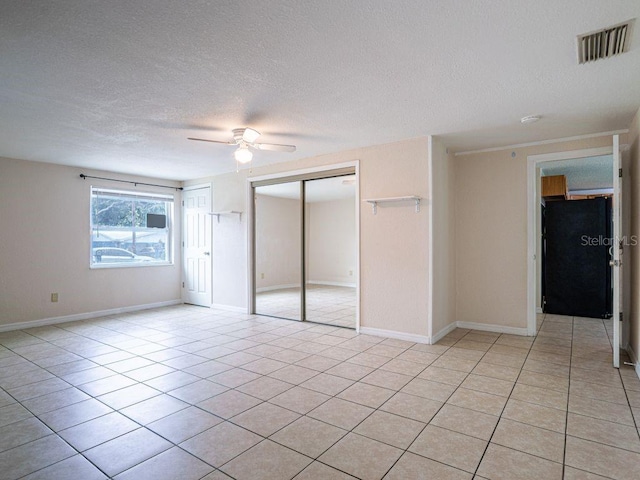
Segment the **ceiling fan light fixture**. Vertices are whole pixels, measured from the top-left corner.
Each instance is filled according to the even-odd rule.
[[[250,143],[251,143],[255,142],[260,135],[260,133],[255,130],[250,128],[246,128],[243,133],[242,138],[245,142]]]
[[[234,152],[234,156],[236,161],[243,164],[251,162],[253,155],[246,145],[242,145]]]

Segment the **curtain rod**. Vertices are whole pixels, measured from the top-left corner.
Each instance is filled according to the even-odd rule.
[[[176,187],[164,185],[154,184],[139,182],[129,181],[102,177],[92,176],[86,175],[81,173],[79,176],[83,179],[91,178],[116,182],[132,184],[135,186],[142,185],[146,186],[150,186],[164,188],[174,189],[177,191],[182,191],[184,187]]]

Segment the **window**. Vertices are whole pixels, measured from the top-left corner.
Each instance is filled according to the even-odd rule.
[[[120,266],[146,266],[172,263],[171,229],[173,208],[173,196],[156,194],[105,189],[92,187],[91,192],[91,266],[96,268]]]

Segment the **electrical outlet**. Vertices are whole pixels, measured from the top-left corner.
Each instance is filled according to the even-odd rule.
[[[58,302],[58,293],[52,293],[51,296],[51,302],[56,303],[54,302]]]
[[[263,273],[261,273],[261,279],[264,279],[265,278],[265,274]]]

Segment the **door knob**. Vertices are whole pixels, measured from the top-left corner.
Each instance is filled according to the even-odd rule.
[[[210,254],[210,252],[204,252],[204,255],[209,256]]]

